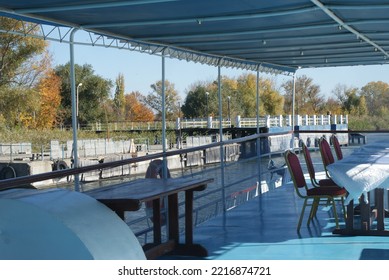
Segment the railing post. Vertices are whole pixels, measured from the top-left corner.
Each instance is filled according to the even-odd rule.
[[[312,116],[313,124],[315,127],[317,124],[317,116],[315,115]]]
[[[300,115],[295,115],[295,126],[300,126],[301,124],[301,119]]]
[[[271,127],[270,116],[271,115],[266,115],[265,118],[265,127],[271,128],[269,127]]]
[[[208,116],[207,121],[207,128],[212,128],[213,127],[213,123],[212,116]]]
[[[236,117],[236,126],[239,128],[241,128],[241,117],[242,116],[238,115]]]
[[[292,115],[288,115],[287,120],[287,126],[292,126],[293,124],[292,119]]]
[[[279,115],[278,120],[278,125],[279,127],[283,127],[283,116],[281,115]]]
[[[179,130],[181,127],[181,121],[179,117],[176,119],[176,130]]]

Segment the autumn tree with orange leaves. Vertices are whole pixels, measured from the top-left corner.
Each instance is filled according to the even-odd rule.
[[[132,92],[132,93],[125,95],[125,104],[126,120],[129,121],[143,121],[145,122],[154,120],[154,115],[152,111],[145,105],[140,101],[142,99],[142,95],[138,92]]]
[[[61,80],[54,72],[53,70],[49,70],[46,75],[40,81],[38,85],[38,90],[40,97],[40,109],[37,113],[36,120],[36,128],[52,128],[56,124],[61,100],[60,91]]]

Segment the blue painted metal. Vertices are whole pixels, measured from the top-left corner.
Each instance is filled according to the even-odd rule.
[[[76,99],[76,84],[75,69],[74,48],[74,44],[69,44],[70,50],[70,73],[71,91],[72,113],[72,129],[73,135],[72,133],[73,141],[73,167],[75,168],[79,167],[78,148],[78,139],[77,130],[78,126],[77,111],[78,104],[76,105],[77,100]],[[75,191],[80,191],[79,174],[74,175],[74,187]],[[72,29],[70,36],[71,41],[74,41],[74,36],[78,29]]]

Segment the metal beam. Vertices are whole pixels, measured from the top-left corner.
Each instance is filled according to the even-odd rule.
[[[255,19],[259,19],[280,16],[296,15],[297,14],[313,12],[319,10],[315,5],[311,7],[305,8],[290,9],[281,11],[270,11],[260,12],[248,14],[243,14],[223,16],[202,17],[182,18],[164,20],[152,21],[123,22],[118,22],[95,24],[87,24],[83,25],[83,28],[91,28],[124,27],[144,26],[151,25],[181,24],[192,23],[201,24],[209,22],[225,21],[242,20]]]
[[[101,9],[119,7],[139,5],[144,5],[158,3],[178,1],[176,0],[136,0],[132,1],[120,1],[108,2],[89,4],[71,5],[42,7],[40,8],[26,8],[14,9],[14,12],[21,14],[44,13],[51,12],[74,11],[76,10],[95,9]]]
[[[317,29],[334,28],[338,28],[339,25],[335,23],[325,23],[327,24],[307,25],[305,24],[297,26],[290,27],[272,28],[268,28],[259,30],[254,28],[253,26],[253,30],[221,32],[222,31],[208,33],[184,34],[171,35],[155,36],[150,37],[146,36],[145,37],[132,35],[134,39],[149,41],[170,40],[176,40],[172,43],[178,43],[182,40],[210,38],[220,38],[226,36],[240,36],[244,35],[246,36],[264,34],[271,34],[279,32],[287,32],[285,33]]]
[[[331,10],[361,10],[365,11],[368,9],[379,9],[377,10],[385,9],[389,9],[389,4],[377,4],[371,3],[373,4],[357,4],[353,5],[337,4],[332,4],[326,5],[327,8]]]
[[[371,50],[373,48],[369,45],[365,44],[361,44],[358,42],[354,43],[335,43],[325,44],[309,45],[302,47],[297,45],[293,46],[272,47],[267,49],[266,47],[262,48],[249,48],[245,49],[244,47],[240,48],[226,49],[219,50],[213,51],[215,50],[208,49],[205,51],[217,54],[222,53],[226,55],[233,55],[240,54],[238,55],[247,54],[270,54],[275,55],[278,53],[282,54],[283,53],[299,52],[303,51],[305,53],[321,51],[326,51],[331,54],[334,50],[338,53],[342,53],[346,51],[355,50],[359,51],[365,49]],[[389,41],[388,44],[382,47],[389,47]]]
[[[311,0],[311,2],[318,6],[321,9],[340,26],[343,28],[356,35],[356,40],[362,40],[368,43],[381,52],[387,57],[389,57],[389,53],[386,51],[380,46],[365,36],[365,35],[349,25],[350,23],[343,22],[345,21],[336,15],[328,8],[318,0]]]

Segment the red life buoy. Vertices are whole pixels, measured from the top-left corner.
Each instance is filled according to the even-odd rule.
[[[163,178],[163,161],[159,159],[157,159],[151,161],[147,169],[145,177],[148,178]],[[160,205],[161,209],[161,224],[165,224],[166,222],[166,209],[165,198],[161,201]],[[152,201],[149,201],[145,202],[146,209],[146,213],[150,218],[153,222],[153,205]],[[169,169],[167,167],[167,178],[171,177]]]

